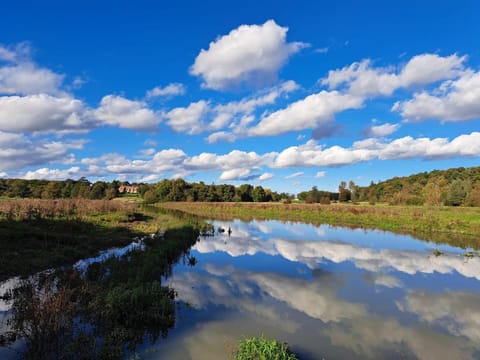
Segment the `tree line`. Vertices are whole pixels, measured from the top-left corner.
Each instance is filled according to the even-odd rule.
[[[368,201],[372,203],[379,202],[384,202],[394,205],[422,205],[439,206],[443,205],[452,206],[480,206],[480,167],[472,167],[468,168],[461,167],[445,170],[436,170],[429,172],[424,172],[404,177],[396,177],[376,184],[372,182],[368,187],[357,187],[355,196],[361,201]]]
[[[115,180],[111,182],[99,181],[92,183],[86,179],[58,181],[14,179],[0,179],[0,196],[9,197],[54,199],[61,198],[110,199],[120,196],[119,189],[122,185],[134,185],[138,187],[138,194],[148,203],[171,201],[228,202],[272,202],[283,201],[290,202],[295,196],[284,192],[279,193],[263,187],[244,184],[237,186],[226,184],[206,184],[202,182],[189,183],[182,179],[166,179],[153,184],[132,184]],[[386,203],[393,205],[468,206],[480,206],[480,167],[464,168],[460,167],[446,170],[437,170],[415,174],[405,177],[397,177],[376,183],[372,182],[369,186],[359,186],[352,181],[339,183],[338,192],[320,190],[315,185],[311,190],[298,193],[296,198],[307,203],[353,202]]]
[[[8,179],[0,178],[0,196],[15,198],[29,198],[48,199],[71,198],[98,199],[112,199],[121,195],[119,189],[123,186],[135,185],[138,189],[138,194],[148,203],[168,201],[242,202],[290,201],[294,196],[286,193],[279,193],[263,187],[244,184],[237,187],[226,184],[218,185],[214,184],[208,185],[202,182],[196,183],[189,183],[182,179],[170,180],[166,179],[154,184],[132,184],[115,180],[111,182],[99,181],[92,183],[85,178],[77,180],[54,181],[42,180]]]
[[[342,181],[338,187],[338,192],[334,192],[319,190],[315,185],[311,190],[301,192],[297,195],[298,199],[307,203],[319,203],[328,204],[332,202],[368,202],[372,204],[379,202],[394,205],[463,206],[480,206],[480,167],[474,167],[468,168],[460,167],[446,170],[438,170],[420,173],[404,177],[397,177],[376,183],[372,182],[369,186],[360,186],[351,181]]]
[[[210,202],[254,202],[289,201],[294,197],[286,193],[278,193],[269,189],[249,184],[243,184],[237,187],[229,184],[214,184],[208,185],[202,182],[194,183],[189,183],[182,179],[177,179],[171,180],[166,179],[154,184],[143,184],[139,186],[139,191],[145,202],[149,203],[169,201],[187,201]]]
[[[6,179],[0,178],[0,196],[7,197],[31,198],[46,199],[71,198],[98,199],[112,199],[119,196],[118,189],[121,185],[129,183],[117,181],[108,182],[100,181],[92,183],[83,177],[78,180],[74,180],[70,179],[63,181],[35,180],[15,179]]]

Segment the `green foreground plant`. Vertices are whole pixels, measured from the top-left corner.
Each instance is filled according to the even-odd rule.
[[[274,339],[273,340],[267,339],[263,336],[257,337],[246,338],[242,340],[234,351],[233,358],[235,360],[297,360],[296,355],[291,352],[286,344]]]

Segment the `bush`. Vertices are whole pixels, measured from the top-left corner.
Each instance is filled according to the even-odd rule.
[[[258,338],[258,337],[247,338],[241,341],[234,353],[234,360],[250,360],[254,359],[263,360],[296,360],[298,359],[288,348],[287,344],[274,340],[269,340],[263,337]]]

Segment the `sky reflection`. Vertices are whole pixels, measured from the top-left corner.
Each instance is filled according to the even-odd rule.
[[[355,230],[272,221],[247,223],[239,221],[227,222],[221,221],[213,225],[232,229],[231,237],[226,233],[204,238],[191,250],[198,262],[196,267],[177,266],[168,282],[177,290],[179,301],[190,304],[191,310],[183,310],[177,327],[166,340],[158,344],[160,354],[170,359],[192,359],[223,358],[241,336],[264,335],[287,341],[303,359],[398,358],[441,359],[473,359],[479,357],[480,323],[480,258],[464,258],[462,249],[444,246],[442,255],[434,257],[431,244],[419,241],[409,237],[374,231]]]

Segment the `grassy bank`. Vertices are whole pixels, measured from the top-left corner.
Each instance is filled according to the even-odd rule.
[[[178,210],[204,217],[220,219],[230,219],[237,218],[245,220],[258,219],[264,219],[305,222],[317,225],[326,224],[356,228],[377,229],[411,235],[421,239],[464,247],[480,248],[480,208],[468,207],[434,207],[398,206],[339,204],[326,205],[314,204],[251,203],[211,203],[189,202],[168,202],[157,205],[163,208]]]
[[[177,305],[175,301],[176,293],[174,289],[162,284],[162,277],[171,273],[172,266],[181,260],[186,261],[190,260],[189,249],[198,239],[199,231],[189,223],[181,227],[168,229],[162,237],[146,237],[144,251],[132,251],[120,257],[112,257],[103,262],[92,263],[84,273],[80,270],[66,269],[21,281],[17,288],[7,293],[6,297],[12,301],[10,328],[1,328],[0,333],[0,346],[9,346],[18,338],[25,339],[25,347],[21,349],[20,357],[27,359],[114,359],[137,358],[135,350],[138,344],[148,342],[155,343],[160,336],[166,337],[170,329],[175,326]]]
[[[168,214],[141,207],[140,205],[121,201],[74,199],[44,200],[20,199],[9,200],[1,199],[0,204],[0,246],[0,280],[17,275],[26,275],[48,268],[71,264],[79,259],[94,255],[100,250],[128,244],[136,236],[183,226],[185,221]]]

